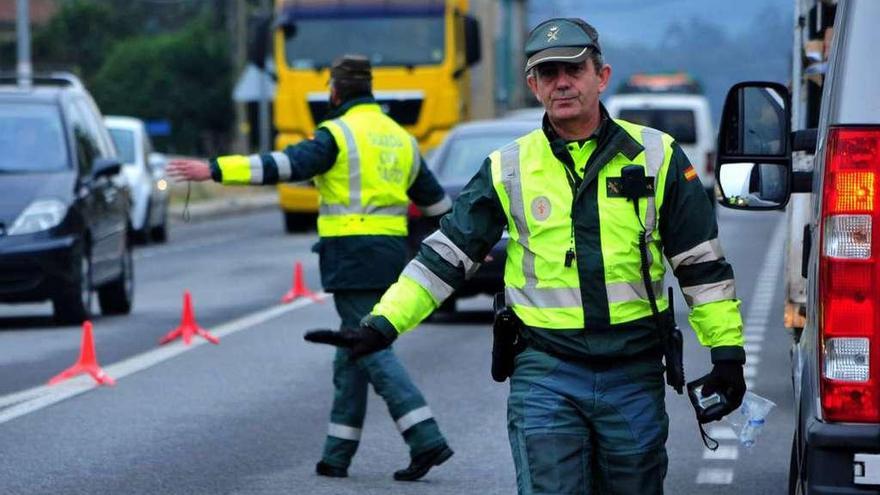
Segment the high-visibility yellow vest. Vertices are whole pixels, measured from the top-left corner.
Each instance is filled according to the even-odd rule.
[[[526,325],[548,329],[584,328],[584,312],[576,257],[569,267],[563,263],[573,235],[571,213],[573,194],[564,167],[554,155],[543,131],[539,129],[490,154],[493,184],[508,219],[509,238],[504,278],[507,302]],[[639,239],[643,228],[636,216],[632,203],[621,195],[609,197],[605,179],[620,177],[622,168],[633,164],[645,167],[645,176],[653,178],[655,186],[648,196],[639,200],[639,216],[646,232],[650,275],[659,311],[665,310],[669,305],[661,286],[665,272],[657,228],[667,172],[672,153],[672,137],[653,129],[617,120],[621,127],[646,149],[632,161],[619,153],[599,170],[597,194],[601,246],[610,322],[612,326],[652,315],[642,275]]]
[[[320,237],[333,237],[359,235],[384,235],[405,236],[407,232],[407,209],[409,202],[407,191],[416,178],[421,161],[418,147],[414,138],[383,112],[376,103],[355,105],[339,118],[323,122],[319,125],[332,134],[339,149],[337,161],[329,171],[314,178],[320,197],[318,232]]]

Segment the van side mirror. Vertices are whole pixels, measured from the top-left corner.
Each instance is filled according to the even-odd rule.
[[[790,199],[792,179],[790,123],[790,97],[787,88],[781,84],[770,82],[747,82],[734,85],[728,93],[724,104],[718,141],[718,156],[716,176],[722,197],[720,203],[724,206],[736,209],[753,209],[757,210],[782,209]]]
[[[479,21],[474,17],[466,14],[463,18],[464,22],[465,42],[465,47],[466,65],[469,67],[475,64],[481,60],[480,28]]]
[[[104,176],[108,177],[116,175],[121,171],[121,161],[117,158],[105,158],[101,157],[94,160],[92,166],[92,177],[96,179],[96,178]]]

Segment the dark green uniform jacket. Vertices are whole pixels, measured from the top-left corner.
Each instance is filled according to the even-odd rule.
[[[363,236],[347,236],[322,238],[312,249],[320,255],[321,276],[323,288],[327,291],[344,290],[385,289],[395,281],[408,260],[408,251],[405,237],[400,236],[378,235]],[[289,159],[291,166],[290,174],[287,180],[291,182],[304,181],[328,171],[336,163],[339,148],[330,132],[323,128],[318,128],[313,138],[287,147],[283,152]],[[416,205],[426,207],[437,204],[444,199],[445,193],[423,161],[415,180],[406,193]],[[275,184],[279,182],[279,170],[271,154],[262,154],[262,184]],[[376,103],[372,97],[365,97],[349,100],[326,116],[327,120],[339,117],[355,105]],[[212,179],[222,183],[222,172],[216,160],[211,159]]]
[[[597,194],[598,188],[607,186],[596,179],[599,169],[620,152],[631,160],[645,149],[610,117],[602,106],[602,122],[593,137],[596,145],[592,152],[583,153],[588,147],[582,142],[566,142],[555,133],[545,115],[542,129],[560,166],[569,167],[577,178],[575,186],[579,191],[572,208],[572,214],[585,327],[566,330],[527,328],[525,337],[533,346],[564,358],[597,360],[659,353],[659,338],[652,316],[616,325],[610,323],[601,249]],[[665,255],[670,258],[701,243],[717,237],[717,226],[713,209],[699,181],[686,179],[689,160],[677,144],[673,143],[664,200],[661,209],[659,230]],[[503,208],[492,182],[490,162],[488,158],[456,200],[452,211],[441,219],[441,232],[472,260],[482,260],[501,236],[507,222]],[[715,261],[678,267],[674,273],[682,286],[705,284],[734,278],[731,266],[722,258]],[[415,259],[453,288],[459,287],[465,280],[464,269],[447,261],[424,243]],[[743,347],[731,345],[712,348],[712,360],[744,360]],[[394,326],[383,316],[375,314],[368,317],[370,323],[385,332],[396,332]]]

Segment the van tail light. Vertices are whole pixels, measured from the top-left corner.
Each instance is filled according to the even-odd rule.
[[[422,217],[422,211],[414,203],[410,202],[408,208],[407,215],[409,219],[416,219]]]
[[[822,201],[819,300],[821,377],[820,381],[821,401],[825,420],[839,422],[880,423],[880,300],[880,156],[880,127],[838,127],[829,130]]]
[[[714,177],[715,173],[715,152],[710,151],[706,153],[705,160],[705,168],[707,177]]]

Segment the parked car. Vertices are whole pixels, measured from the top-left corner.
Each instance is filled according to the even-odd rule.
[[[654,128],[670,134],[682,148],[694,167],[710,199],[715,203],[715,182],[714,163],[716,135],[712,121],[708,99],[702,94],[699,85],[685,73],[671,73],[669,74],[635,74],[622,84],[615,94],[606,99],[606,107],[611,117]]]
[[[157,242],[166,242],[168,233],[168,216],[169,194],[168,182],[165,176],[164,167],[166,162],[164,155],[155,152],[144,122],[138,118],[119,116],[106,116],[104,120],[123,164],[122,171],[131,191],[132,196],[131,223],[136,240],[146,242],[151,239]]]
[[[0,205],[0,303],[52,301],[55,317],[59,322],[75,324],[90,318],[95,290],[103,314],[128,314],[132,307],[134,282],[129,219],[129,194],[120,176],[121,165],[99,111],[88,92],[74,76],[65,74],[34,78],[30,85],[20,83],[12,76],[0,77],[0,190],[4,191]]]
[[[825,69],[817,127],[800,127],[804,121],[793,117],[791,97],[785,84],[761,82],[740,83],[731,88],[724,106],[719,137],[718,177],[724,206],[752,210],[784,208],[793,193],[805,193],[809,203],[801,250],[804,262],[797,267],[806,282],[806,311],[802,329],[793,328],[792,377],[794,396],[794,429],[789,476],[789,494],[880,494],[880,286],[880,227],[880,193],[880,69],[872,61],[880,40],[880,3],[873,0],[840,0],[837,4],[828,64]],[[795,170],[792,165],[805,153],[814,155],[811,169]],[[812,10],[825,11],[826,3],[805,0],[801,5],[812,4]]]
[[[454,200],[468,182],[477,172],[484,161],[491,152],[532,131],[540,126],[540,121],[520,120],[513,119],[476,121],[457,125],[448,135],[431,156],[428,165],[448,195]],[[479,260],[483,265],[453,296],[446,300],[440,309],[446,311],[454,311],[456,299],[481,294],[492,294],[503,291],[503,277],[506,255],[507,231],[502,238],[495,246],[485,260]],[[409,220],[409,242],[414,254],[423,239],[435,231],[439,226],[439,217],[423,217],[417,208],[411,205]]]

